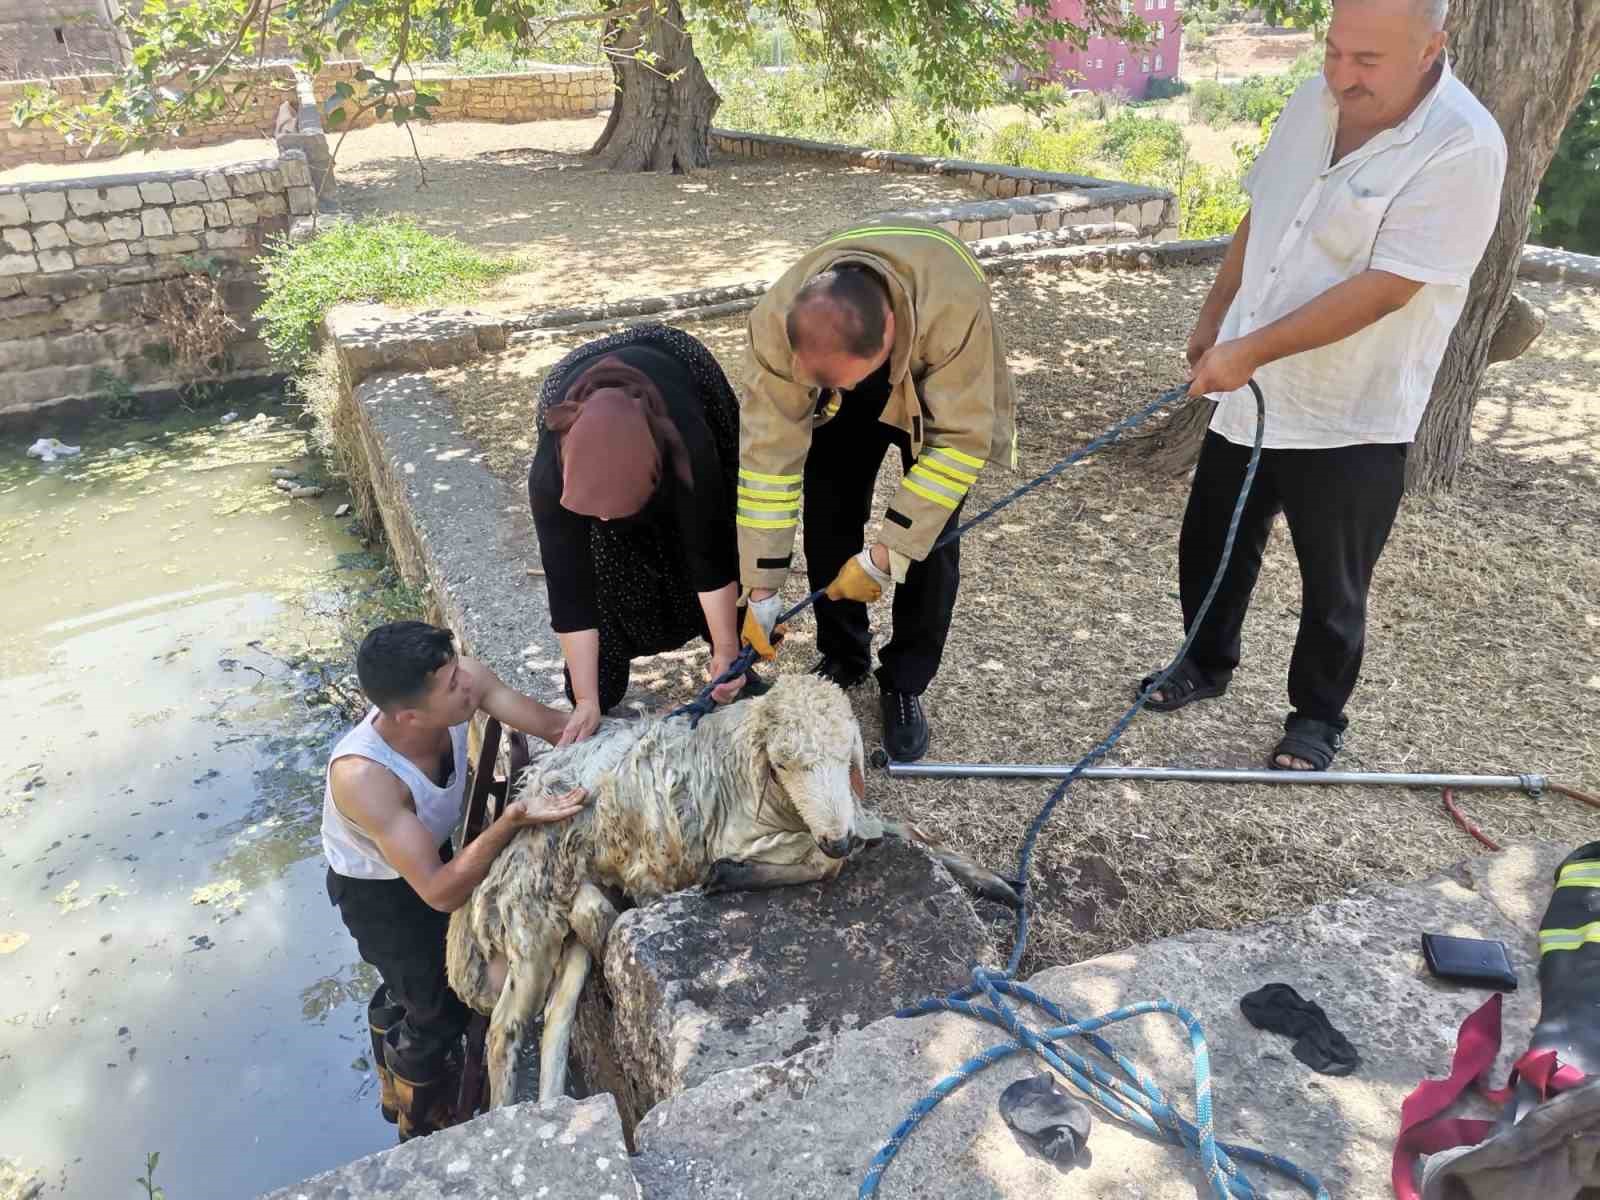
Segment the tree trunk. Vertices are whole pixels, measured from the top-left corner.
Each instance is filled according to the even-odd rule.
[[[1429,405],[1408,459],[1407,490],[1430,490],[1451,487],[1468,451],[1473,410],[1495,336],[1506,317],[1535,194],[1568,121],[1600,67],[1600,0],[1519,0],[1515,3],[1476,2],[1452,4],[1450,55],[1452,69],[1498,120],[1508,144],[1508,165],[1502,192],[1500,217],[1439,370]],[[1208,400],[1183,405],[1170,419],[1133,441],[1156,471],[1177,473],[1194,466],[1212,407]]]
[[[709,126],[721,99],[708,80],[694,52],[679,0],[662,0],[642,8],[620,21],[614,36],[607,40],[617,88],[611,118],[592,151],[602,165],[612,170],[687,173],[710,164]]]
[[[1533,200],[1567,122],[1600,67],[1600,0],[1520,0],[1514,3],[1471,3],[1452,6],[1450,50],[1453,69],[1496,118],[1506,137],[1509,152],[1499,220],[1438,373],[1430,402],[1408,461],[1407,486],[1411,492],[1451,487],[1470,447],[1472,417],[1493,339],[1506,311],[1526,237]]]

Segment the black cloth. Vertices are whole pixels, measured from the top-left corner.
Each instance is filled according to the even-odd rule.
[[[1359,1064],[1359,1055],[1347,1038],[1333,1027],[1320,1006],[1301,997],[1292,986],[1273,982],[1241,998],[1240,1007],[1247,1020],[1255,1027],[1297,1039],[1291,1049],[1296,1058],[1319,1073],[1336,1076],[1350,1075]]]
[[[875,482],[885,454],[892,447],[898,450],[905,471],[912,463],[909,435],[879,420],[890,395],[888,364],[849,391],[842,392],[840,410],[830,421],[816,428],[803,473],[803,543],[811,590],[827,587],[846,562],[863,548]],[[956,601],[960,574],[959,540],[910,565],[904,582],[894,587],[891,638],[879,653],[878,681],[884,690],[922,695],[939,669]],[[819,652],[856,672],[870,667],[871,639],[867,607],[859,602],[822,599],[815,606]],[[960,520],[960,505],[946,523],[946,532]]]
[[[329,869],[326,882],[330,901],[339,908],[343,922],[356,941],[361,958],[377,970],[388,992],[384,1015],[386,1064],[402,1078],[414,1083],[427,1083],[438,1079],[446,1070],[446,1058],[458,1049],[470,1015],[465,1005],[448,987],[445,963],[445,940],[449,917],[427,905],[404,879],[378,880],[345,877]],[[440,850],[441,862],[452,858],[449,841]]]
[[[1070,1165],[1085,1147],[1092,1127],[1091,1113],[1087,1106],[1067,1095],[1049,1073],[1016,1081],[1003,1091],[998,1102],[999,1112],[1006,1124],[1048,1159],[1062,1166]]]
[[[553,629],[559,633],[597,629],[600,643],[600,710],[614,708],[627,690],[631,660],[676,649],[709,634],[697,594],[717,590],[737,581],[738,561],[734,516],[738,462],[738,402],[711,352],[688,334],[660,324],[640,325],[577,348],[551,369],[541,388],[538,445],[529,471],[529,496],[542,559]],[[574,514],[561,507],[562,477],[558,438],[545,429],[543,415],[584,368],[610,354],[651,375],[689,452],[694,486],[687,489],[668,472],[647,509],[631,519],[606,522]]]
[[[1239,663],[1243,623],[1272,523],[1278,511],[1285,515],[1300,568],[1302,587],[1300,624],[1289,667],[1288,694],[1294,714],[1346,728],[1345,706],[1355,687],[1363,657],[1367,598],[1374,569],[1387,540],[1402,496],[1407,445],[1381,442],[1328,449],[1265,449],[1223,581],[1188,658],[1216,681],[1225,682]],[[1179,550],[1180,589],[1185,628],[1190,629],[1215,572],[1251,450],[1208,431],[1195,475],[1181,530]]]

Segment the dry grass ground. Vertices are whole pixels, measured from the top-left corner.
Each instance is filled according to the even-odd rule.
[[[1369,646],[1343,768],[1547,774],[1577,786],[1600,787],[1600,471],[1600,357],[1590,332],[1600,320],[1600,293],[1545,290],[1552,327],[1521,362],[1493,369],[1478,419],[1479,442],[1459,488],[1449,496],[1408,500],[1378,574],[1370,610]],[[1072,760],[1096,742],[1130,700],[1135,679],[1171,655],[1180,638],[1174,563],[1185,481],[1153,478],[1134,460],[1094,458],[967,538],[961,599],[944,667],[928,698],[937,760],[1030,762]],[[1186,929],[1230,927],[1325,900],[1368,881],[1419,878],[1482,850],[1443,815],[1438,793],[1389,789],[1081,783],[1059,808],[1035,859],[1040,911],[1029,961],[1040,968]],[[1020,389],[1024,479],[1179,377],[1180,346],[1211,277],[1206,269],[1154,274],[1023,274],[997,281],[998,308]],[[1279,731],[1300,590],[1294,559],[1280,524],[1270,547],[1246,631],[1246,659],[1227,697],[1173,714],[1142,714],[1111,758],[1112,763],[1259,766]],[[1038,783],[892,781],[877,775],[869,784],[874,802],[998,867],[1010,863],[1048,787]],[[542,372],[571,341],[514,352],[439,377],[497,470],[520,482],[529,455],[533,396]],[[1562,797],[1468,792],[1459,801],[1491,838],[1580,841],[1600,836],[1600,815]],[[698,649],[639,666],[635,679],[662,700],[680,698],[698,683],[705,655]],[[729,363],[737,362],[741,320],[689,327]],[[801,619],[780,662],[783,671],[807,670],[814,659],[813,626]],[[876,691],[869,684],[853,696],[870,744],[877,737]],[[981,503],[1018,481],[990,471],[974,492]]]
[[[1284,73],[1298,56],[1314,46],[1314,38],[1308,31],[1236,23],[1221,26],[1198,48],[1185,46],[1180,77],[1189,82],[1202,78],[1240,78],[1252,75],[1270,75]]]

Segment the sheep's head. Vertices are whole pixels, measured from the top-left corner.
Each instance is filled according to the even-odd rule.
[[[844,693],[830,681],[811,675],[780,676],[768,694],[751,703],[758,706],[759,740],[766,757],[773,787],[770,793],[775,804],[792,812],[828,857],[844,859],[856,843],[857,805],[864,795],[864,755],[861,733]]]

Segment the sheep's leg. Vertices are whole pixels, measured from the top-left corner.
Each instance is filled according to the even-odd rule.
[[[577,937],[569,939],[563,951],[559,972],[546,1007],[541,1049],[539,1098],[541,1102],[559,1098],[565,1094],[570,1044],[577,1006],[591,963],[590,951]]]
[[[706,895],[740,891],[757,891],[815,882],[837,872],[839,862],[819,856],[820,864],[808,861],[797,864],[775,864],[727,859],[716,860],[708,870],[702,886]]]
[[[517,1057],[530,1025],[549,991],[554,958],[560,946],[558,941],[548,951],[516,956],[510,961],[504,985],[491,1015],[487,1041],[487,1065],[489,1074],[491,1107],[499,1107],[515,1101]]]
[[[916,826],[875,817],[865,818],[857,822],[858,833],[868,842],[876,841],[883,836],[895,837],[920,845],[949,870],[958,883],[977,895],[1014,908],[1021,907],[1019,882],[1003,877],[964,856],[948,850],[938,844]]]
[[[568,916],[568,923],[573,933],[586,947],[595,961],[603,961],[605,943],[611,929],[619,915],[618,908],[604,892],[592,883],[584,882],[579,888]]]

